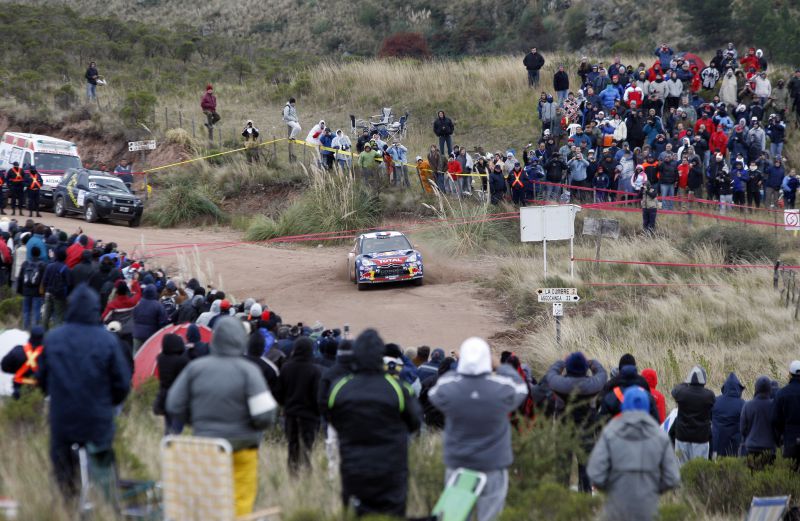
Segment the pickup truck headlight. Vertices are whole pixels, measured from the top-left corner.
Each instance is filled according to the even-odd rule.
[[[111,203],[112,200],[110,196],[106,195],[99,195],[96,199],[100,202]]]

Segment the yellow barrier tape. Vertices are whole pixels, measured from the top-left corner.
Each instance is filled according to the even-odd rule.
[[[242,147],[240,148],[199,157],[186,160],[144,170],[141,171],[144,173],[149,173],[170,168],[208,159],[239,152],[244,151],[249,147]],[[280,138],[271,141],[260,143],[256,146],[263,146],[286,140],[288,138]]]

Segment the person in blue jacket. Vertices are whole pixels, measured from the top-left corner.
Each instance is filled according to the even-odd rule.
[[[614,101],[621,99],[621,95],[618,89],[610,82],[599,94],[600,100],[602,105],[605,110],[611,110],[614,106]]]
[[[144,287],[142,294],[142,298],[133,310],[133,324],[134,352],[136,352],[147,339],[169,322],[164,308],[158,300],[158,294],[155,285],[149,284]]]
[[[323,167],[329,170],[332,169],[334,161],[334,151],[330,150],[332,147],[332,142],[334,137],[330,128],[325,128],[319,139],[321,147],[320,152]]]
[[[742,398],[742,392],[744,387],[734,372],[730,373],[722,387],[722,394],[716,398],[712,411],[712,452],[720,456],[738,456],[742,442],[742,438],[740,430],[740,423],[741,415],[745,402]]]
[[[661,46],[655,49],[654,54],[659,60],[660,65],[663,70],[666,70],[670,68],[671,62],[674,52],[665,42]]]
[[[38,383],[49,397],[50,452],[55,478],[67,497],[76,493],[77,460],[72,449],[74,444],[83,445],[95,453],[111,453],[114,435],[114,409],[124,401],[130,390],[131,373],[118,340],[114,334],[107,331],[100,321],[100,296],[85,284],[81,284],[70,294],[64,324],[45,335],[43,352],[39,359]]]

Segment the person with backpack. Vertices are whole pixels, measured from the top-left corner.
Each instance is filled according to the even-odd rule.
[[[46,266],[42,279],[42,284],[44,292],[44,307],[42,323],[46,330],[59,325],[63,322],[67,304],[67,298],[71,290],[72,284],[71,272],[65,262],[68,255],[64,246],[56,248],[54,261]]]
[[[168,322],[166,313],[164,308],[157,300],[157,290],[155,284],[147,284],[142,291],[142,298],[133,310],[133,343],[134,353],[155,333]]]
[[[43,290],[42,282],[44,277],[45,267],[45,263],[39,260],[39,247],[34,245],[33,260],[24,260],[21,271],[21,275],[17,280],[17,293],[23,297],[23,304],[22,308],[23,318],[23,329],[28,330],[33,326],[38,326],[41,322],[41,310],[43,302]]]
[[[187,300],[188,298],[184,290],[178,287],[173,280],[168,280],[161,292],[159,298],[160,303],[164,309],[168,319],[168,322],[173,322],[177,316],[178,310],[181,304]]]

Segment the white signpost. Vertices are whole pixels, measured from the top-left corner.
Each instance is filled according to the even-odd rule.
[[[155,140],[146,140],[140,141],[128,142],[128,148],[129,152],[141,151],[148,150],[156,150],[157,145]]]
[[[576,205],[545,205],[522,207],[520,211],[520,229],[522,242],[543,242],[544,275],[547,276],[547,240],[570,240],[570,275],[574,277],[574,223],[576,214],[581,211],[581,207]]]
[[[800,231],[800,209],[784,209],[784,225],[786,231]]]
[[[580,297],[577,293],[577,288],[537,288],[538,302],[552,303],[552,312],[556,322],[556,341],[560,348],[561,342],[561,318],[564,314],[564,303],[575,303],[579,301]]]

